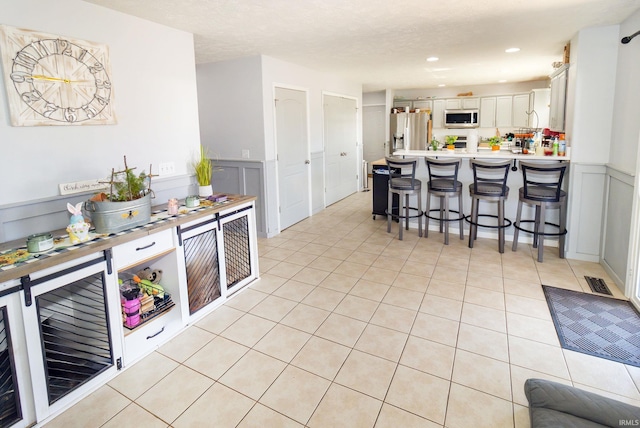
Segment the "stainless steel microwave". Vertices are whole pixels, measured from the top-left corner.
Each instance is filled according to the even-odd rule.
[[[473,128],[479,126],[479,109],[467,109],[463,110],[459,109],[453,110],[444,110],[444,123],[446,128]]]

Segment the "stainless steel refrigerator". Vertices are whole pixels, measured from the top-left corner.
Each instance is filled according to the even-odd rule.
[[[391,154],[396,150],[427,150],[430,139],[429,113],[425,112],[417,113],[396,113],[390,114],[390,128]]]

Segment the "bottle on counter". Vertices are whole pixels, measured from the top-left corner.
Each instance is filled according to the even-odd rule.
[[[559,144],[558,139],[556,136],[553,141],[552,150],[552,156],[558,156],[559,150]]]
[[[566,156],[566,142],[564,136],[564,134],[560,134],[559,143],[558,155],[561,156]]]

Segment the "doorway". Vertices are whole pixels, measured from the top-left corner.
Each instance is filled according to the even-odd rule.
[[[324,113],[325,180],[325,202],[327,206],[332,204],[356,192],[358,188],[357,143],[357,99],[325,94],[323,97]]]
[[[310,212],[309,163],[309,145],[307,111],[307,95],[306,91],[275,87],[275,119],[279,202],[279,227],[281,231],[308,217]]]

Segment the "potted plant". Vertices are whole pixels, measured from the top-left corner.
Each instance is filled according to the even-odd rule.
[[[435,138],[433,138],[430,143],[431,144],[431,148],[433,151],[437,151],[439,145],[439,141]]]
[[[492,151],[499,151],[501,147],[502,140],[501,137],[497,136],[492,136],[494,137],[489,138],[488,143]]]
[[[193,166],[197,181],[199,185],[199,196],[204,197],[212,196],[213,192],[211,182],[213,168],[213,164],[212,160],[208,158],[206,150],[201,144],[200,149],[199,159],[193,162],[192,166]]]
[[[458,137],[458,136],[453,135],[449,135],[445,137],[446,145],[448,150],[455,150],[455,142],[457,141]]]
[[[104,184],[109,184],[109,192],[98,193],[83,205],[84,211],[91,219],[97,233],[114,233],[148,223],[150,219],[151,207],[151,164],[147,175],[143,170],[140,174],[134,173],[135,167],[131,168],[127,165],[126,155],[124,157],[124,170],[118,171],[112,168],[110,180]]]

